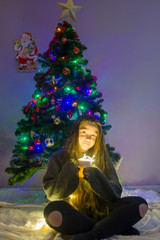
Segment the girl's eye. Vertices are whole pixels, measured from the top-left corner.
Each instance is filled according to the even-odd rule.
[[[95,135],[91,135],[93,136],[91,137],[95,139],[97,137]]]
[[[83,134],[86,134],[86,131],[82,131]]]

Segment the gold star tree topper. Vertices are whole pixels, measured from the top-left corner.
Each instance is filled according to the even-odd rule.
[[[75,12],[81,9],[82,8],[81,6],[77,6],[73,4],[73,0],[68,0],[68,2],[66,4],[57,2],[57,3],[63,10],[62,14],[60,18],[61,19],[67,16],[67,21],[69,24],[69,17],[71,17],[76,23],[77,19],[76,21],[76,16]]]

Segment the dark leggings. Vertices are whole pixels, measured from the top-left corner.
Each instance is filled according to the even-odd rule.
[[[143,198],[139,197],[135,197],[131,196],[132,197],[127,197],[121,198],[109,204],[109,214],[101,220],[97,222],[91,218],[90,218],[74,209],[71,205],[64,201],[55,201],[48,204],[44,211],[44,216],[46,221],[49,226],[58,232],[65,234],[70,235],[91,231],[92,229],[97,233],[97,237],[102,238],[108,237],[121,232],[127,229],[136,223],[142,218],[139,211],[139,207],[142,203],[147,205],[147,203]],[[58,227],[54,227],[48,222],[48,218],[49,214],[54,211],[59,211],[62,215],[63,219],[62,224]]]

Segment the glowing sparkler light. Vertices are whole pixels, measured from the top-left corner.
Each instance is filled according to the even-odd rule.
[[[35,230],[40,230],[42,227],[46,229],[47,227],[47,231],[49,227],[48,226],[45,221],[45,219],[41,218],[43,219],[39,219],[36,224]]]
[[[95,155],[91,156],[93,157],[88,156],[87,157],[85,153],[84,156],[82,158],[78,159],[79,161],[92,162],[90,163],[94,162]]]

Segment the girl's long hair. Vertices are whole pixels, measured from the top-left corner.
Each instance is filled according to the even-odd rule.
[[[65,145],[64,150],[69,154],[72,159],[76,161],[79,156],[78,155],[78,142],[79,132],[79,128],[82,123],[93,123],[97,126],[98,130],[98,132],[95,144],[86,154],[92,157],[94,154],[95,156],[95,164],[104,172],[105,172],[107,167],[109,167],[108,163],[107,165],[107,159],[109,163],[109,156],[106,147],[103,134],[101,125],[99,121],[93,116],[88,115],[84,115],[84,116],[79,117],[75,122],[73,126],[70,134]]]
[[[106,147],[103,134],[101,124],[94,116],[86,115],[78,118],[75,122],[72,129],[64,148],[65,151],[70,157],[73,161],[77,162],[78,158],[79,158],[78,147],[79,128],[82,123],[91,123],[96,125],[98,129],[98,133],[96,139],[95,145],[92,148],[88,150],[86,154],[92,157],[94,154],[95,156],[94,164],[105,174],[109,171],[110,165],[110,159]],[[91,189],[88,182],[83,180],[84,179],[79,179],[79,185],[76,191],[75,192],[79,197],[75,199],[77,200],[72,201],[72,205],[79,210],[80,210],[84,213],[86,208],[90,209],[94,218],[96,219],[96,216],[105,215],[107,214],[108,210],[107,204],[106,201],[101,198],[91,190]]]

